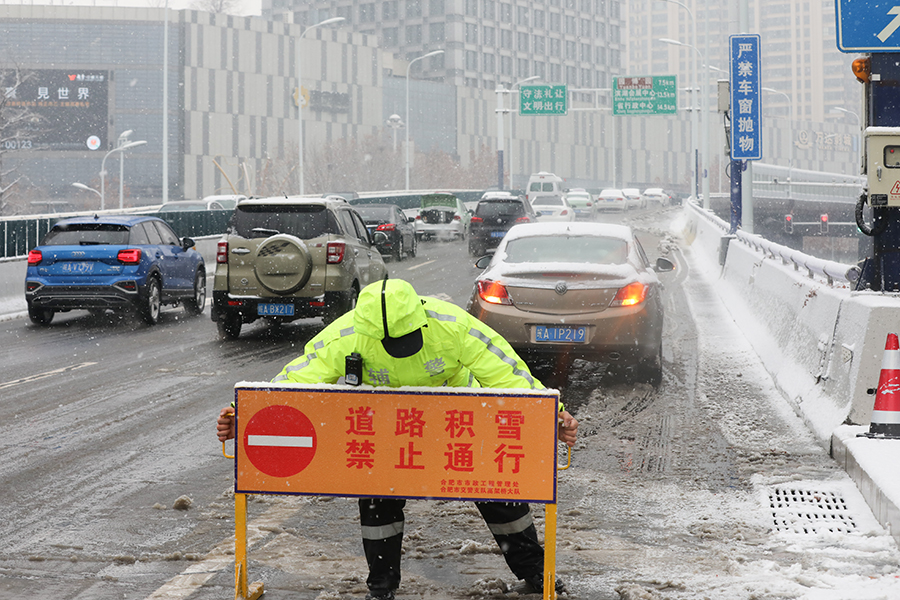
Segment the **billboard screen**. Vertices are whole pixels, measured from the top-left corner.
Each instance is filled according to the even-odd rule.
[[[4,140],[4,150],[100,150],[106,146],[108,117],[108,93],[109,71],[57,70],[19,70],[19,75],[24,81],[15,87],[15,71],[0,71],[0,91],[3,95],[3,106],[9,109],[25,109],[32,115],[24,131],[20,131],[18,138]]]

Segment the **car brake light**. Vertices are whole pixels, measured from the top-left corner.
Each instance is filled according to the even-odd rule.
[[[470,224],[473,223],[481,223],[483,222],[483,218],[475,216],[472,216],[470,220]]]
[[[587,201],[586,206],[586,207],[590,208],[592,206],[592,202],[591,201]]]
[[[461,221],[461,216],[457,214],[456,213],[453,217],[453,220],[456,221]]]
[[[377,226],[376,231],[394,231],[396,227],[395,228],[395,224],[391,223],[387,223]]]
[[[568,214],[568,210],[567,209],[563,209],[560,214],[562,216],[564,216]]]
[[[141,259],[141,249],[123,249],[118,252],[117,258],[121,263],[126,264],[138,264]]]
[[[218,241],[217,247],[216,262],[220,264],[228,264],[228,253],[229,245],[228,241]]]
[[[419,214],[418,213],[415,217],[415,220],[422,220],[422,216]]]
[[[516,219],[516,223],[527,223],[531,222],[531,220],[528,216],[524,216]]]
[[[479,296],[486,302],[492,304],[511,305],[512,301],[509,297],[505,286],[499,282],[486,280],[478,280],[477,285]]]
[[[338,264],[342,262],[345,250],[345,243],[341,242],[329,242],[327,245],[327,264]]]
[[[617,294],[611,302],[609,306],[633,306],[639,304],[645,300],[649,291],[649,287],[639,282],[634,282],[618,290]]]
[[[28,265],[38,265],[42,260],[42,254],[40,250],[34,249],[29,252],[27,262]]]

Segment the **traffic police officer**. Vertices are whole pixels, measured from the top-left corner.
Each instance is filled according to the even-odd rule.
[[[527,366],[502,337],[489,327],[454,304],[429,297],[420,297],[409,283],[398,279],[386,279],[366,286],[360,294],[356,308],[338,318],[307,344],[303,355],[288,364],[272,382],[335,383],[345,375],[346,357],[357,352],[363,361],[361,382],[373,386],[441,386],[542,389],[543,385],[530,372]],[[392,600],[400,582],[400,563],[405,499],[359,499],[363,545],[369,569],[367,600]],[[528,504],[508,502],[475,502],[514,574],[540,593],[543,588],[543,549],[539,543]],[[560,404],[559,439],[571,446],[576,441],[578,423]],[[217,423],[218,437],[223,441],[234,437],[233,408],[222,409]],[[557,592],[564,590],[557,578]]]

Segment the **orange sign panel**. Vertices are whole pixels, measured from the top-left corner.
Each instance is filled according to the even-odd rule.
[[[496,390],[477,388],[362,388],[332,385],[308,386],[245,383],[236,385],[236,492],[348,496],[515,501],[556,503],[556,436],[558,392],[545,390]]]

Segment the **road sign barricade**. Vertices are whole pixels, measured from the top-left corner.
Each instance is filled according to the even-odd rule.
[[[462,388],[386,388],[241,382],[235,386],[235,513],[236,517],[235,580],[236,597],[250,599],[263,594],[263,583],[247,584],[246,501],[247,494],[272,494],[520,502],[546,504],[544,599],[555,597],[555,567],[558,392],[553,390]]]

